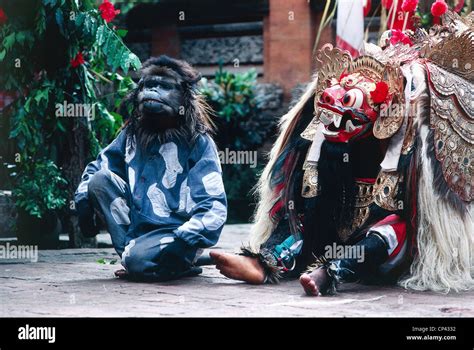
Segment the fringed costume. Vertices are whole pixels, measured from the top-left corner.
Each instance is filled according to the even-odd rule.
[[[279,135],[258,185],[258,205],[249,247],[243,249],[242,255],[258,257],[265,270],[268,282],[275,282],[284,277],[297,275],[306,269],[324,268],[330,278],[324,292],[334,292],[337,283],[350,281],[397,282],[407,288],[445,292],[467,290],[473,286],[474,229],[473,218],[474,178],[474,14],[463,18],[449,12],[443,16],[443,24],[433,27],[429,33],[421,29],[406,34],[413,45],[390,42],[390,32],[383,36],[379,46],[366,44],[359,57],[353,59],[348,52],[326,45],[316,55],[316,75],[299,101],[281,120]],[[337,256],[336,247],[352,247],[360,256]]]

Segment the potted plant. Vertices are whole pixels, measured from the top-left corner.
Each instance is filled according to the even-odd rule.
[[[65,189],[68,182],[61,175],[61,173],[57,166],[50,160],[44,158],[39,161],[20,166],[24,169],[15,178],[15,187],[13,191],[13,196],[18,213],[17,226],[16,224],[18,244],[29,245],[38,245],[39,249],[56,249],[59,245],[59,235],[61,232],[61,225],[58,215],[58,210],[66,205]]]

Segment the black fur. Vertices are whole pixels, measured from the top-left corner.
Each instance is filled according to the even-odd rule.
[[[141,78],[136,89],[128,95],[122,104],[121,111],[127,115],[126,111],[130,110],[127,126],[127,132],[135,137],[137,143],[142,149],[146,149],[151,145],[158,142],[163,143],[172,138],[177,137],[190,142],[194,142],[198,135],[204,133],[212,132],[213,128],[213,124],[209,117],[210,108],[202,99],[197,90],[197,84],[201,78],[200,74],[186,62],[163,55],[158,57],[152,57],[144,63],[141,72]],[[150,126],[150,122],[146,121],[139,109],[138,100],[138,95],[144,88],[144,78],[150,76],[164,76],[171,77],[179,83],[182,93],[182,104],[184,115],[176,115],[177,121],[176,127],[164,129],[154,128]]]
[[[318,164],[318,183],[320,187],[320,194],[316,197],[305,200],[304,231],[304,239],[302,255],[303,260],[308,263],[314,260],[314,257],[323,255],[325,247],[335,242],[340,243],[337,232],[341,229],[349,226],[353,220],[355,197],[355,182],[351,159],[351,148],[350,144],[341,143],[332,143],[325,141],[322,146],[320,158]],[[347,163],[346,154],[350,157]]]
[[[309,263],[317,256],[323,254],[326,246],[334,242],[341,243],[338,233],[342,230],[350,227],[354,218],[355,200],[355,178],[375,178],[380,170],[379,165],[383,158],[382,145],[379,140],[372,137],[350,143],[333,143],[325,141],[322,146],[320,158],[318,164],[318,183],[320,187],[320,193],[317,197],[305,200],[303,259]],[[373,223],[387,215],[387,212],[373,204],[374,208],[367,222]],[[351,235],[360,238],[361,233],[366,231],[365,225]]]

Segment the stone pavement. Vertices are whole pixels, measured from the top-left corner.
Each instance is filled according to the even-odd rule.
[[[12,261],[0,262],[0,317],[44,317],[49,316],[70,317],[143,316],[147,317],[170,316],[184,317],[189,316],[211,316],[224,317],[267,316],[352,317],[356,316],[395,317],[432,317],[474,317],[474,291],[466,293],[445,295],[428,292],[409,292],[397,287],[372,287],[355,284],[346,284],[338,296],[317,298],[304,296],[297,281],[290,281],[275,285],[254,286],[230,280],[222,276],[212,267],[204,267],[202,275],[171,282],[147,284],[119,280],[113,277],[113,272],[120,267],[119,263],[107,265],[96,262],[102,258],[117,258],[112,249],[72,249],[52,251],[40,251],[38,262]],[[224,230],[222,238],[215,249],[235,250],[246,240],[250,225],[227,225]]]

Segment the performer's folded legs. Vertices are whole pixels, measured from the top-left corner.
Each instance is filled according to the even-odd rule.
[[[92,178],[88,186],[88,196],[93,208],[101,217],[105,221],[107,229],[111,236],[112,242],[117,254],[122,255],[125,245],[125,239],[130,223],[130,192],[128,184],[116,174],[108,170],[99,170]]]
[[[153,231],[133,239],[128,242],[122,255],[122,264],[125,268],[130,279],[149,281],[164,281],[198,274],[202,272],[202,269],[194,267],[194,262],[199,254],[200,250],[189,246],[186,242],[179,238],[173,233],[167,234],[161,234]]]

